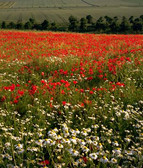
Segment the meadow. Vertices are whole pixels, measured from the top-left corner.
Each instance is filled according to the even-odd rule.
[[[67,23],[69,16],[73,15],[79,19],[79,18],[84,17],[87,15],[91,15],[95,18],[93,19],[97,19],[101,16],[103,16],[107,15],[111,17],[117,16],[121,18],[122,16],[129,17],[133,15],[138,18],[141,14],[142,16],[143,6],[143,1],[141,0],[115,0],[117,1],[111,0],[60,0],[8,0],[0,0],[0,21],[4,21],[8,22],[15,21],[13,22],[20,21],[26,22],[30,17],[35,19],[38,23],[46,19],[53,22],[54,21],[58,23]]]
[[[85,167],[90,168],[130,168],[141,168],[143,163],[143,79],[143,35],[105,35],[85,34],[67,33],[8,31],[0,31],[0,168],[36,168],[40,167],[49,168],[81,168]]]

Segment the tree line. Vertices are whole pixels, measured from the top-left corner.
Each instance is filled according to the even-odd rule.
[[[51,23],[47,20],[45,20],[41,23],[40,24],[35,21],[35,19],[31,18],[27,21],[28,22],[23,23],[20,21],[16,22],[18,23],[11,22],[7,23],[4,21],[1,23],[0,24],[0,28],[3,29],[9,29],[28,30],[39,30],[62,31],[78,32],[82,32],[103,33],[112,33],[116,34],[125,33],[123,34],[132,33],[138,33],[142,34],[143,32],[143,15],[137,18],[134,18],[134,16],[127,18],[124,15],[120,20],[117,16],[113,17],[106,16],[98,18],[96,21],[93,21],[93,17],[90,15],[85,16],[87,17],[82,17],[82,18],[78,20],[76,17],[72,16],[71,15],[68,19],[68,24],[66,25],[58,25],[57,23],[53,22]]]

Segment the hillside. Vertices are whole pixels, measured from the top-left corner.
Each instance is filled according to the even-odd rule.
[[[143,1],[141,0],[115,0],[117,1],[111,0],[51,0],[0,0],[0,21],[4,20],[7,21],[16,21],[20,20],[25,21],[30,17],[36,18],[35,19],[40,22],[45,19],[62,23],[67,22],[68,17],[71,15],[77,16],[78,18],[88,15],[86,14],[91,14],[95,19],[101,16],[107,15],[112,16],[116,16],[120,17],[124,15],[124,16],[128,17],[132,15],[137,16],[137,17],[142,14],[143,6]]]
[[[51,0],[53,1],[49,0],[0,0],[0,8],[42,8],[40,7],[46,8],[44,7],[48,8],[65,7],[67,8],[72,7],[77,7],[75,8],[82,7],[89,7],[93,6],[95,7],[112,6],[138,6],[143,5],[143,1],[141,0],[124,0],[126,1],[120,0],[115,0],[117,1],[111,0]]]

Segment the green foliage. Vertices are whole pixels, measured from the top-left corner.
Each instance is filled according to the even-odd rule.
[[[29,21],[25,23],[24,28],[25,29],[32,29],[32,25],[30,21]]]
[[[7,27],[6,22],[4,20],[1,25],[2,30],[3,29],[6,29]]]
[[[50,30],[54,31],[58,30],[58,27],[56,23],[54,22],[52,22],[51,25]]]
[[[18,22],[16,25],[16,29],[20,30],[23,29],[23,23],[22,22]]]
[[[80,20],[80,31],[82,32],[86,32],[87,28],[87,19],[83,18],[82,18]]]
[[[93,20],[93,17],[91,15],[87,15],[86,17],[87,21],[88,24],[92,24]]]
[[[16,26],[14,22],[10,22],[7,27],[10,29],[15,29]]]
[[[41,29],[44,30],[48,30],[49,26],[49,21],[45,20],[44,20],[41,25]]]
[[[136,34],[142,34],[143,32],[143,15],[139,16],[141,17],[136,18],[133,16],[131,16],[127,19],[124,15],[121,20],[116,16],[112,18],[112,17],[107,16],[101,17],[95,22],[93,22],[93,18],[91,15],[87,15],[85,18],[83,17],[79,20],[75,17],[71,15],[68,20],[69,21],[69,25],[65,24],[60,25],[55,22],[50,23],[48,20],[45,20],[41,23],[36,23],[35,19],[31,18],[25,23],[23,24],[21,20],[16,23],[12,22],[11,22],[7,24],[4,20],[1,24],[1,28],[4,29],[8,28],[9,29],[19,29],[33,30],[31,29],[40,30],[46,30],[59,31],[66,32],[64,31],[79,32],[83,32],[100,33],[117,34],[121,33],[122,34],[131,34],[129,33]]]
[[[122,19],[120,26],[120,28],[119,28],[121,33],[126,33],[130,31],[130,27],[131,27],[127,19],[125,19],[127,18],[123,16]]]
[[[74,31],[78,31],[78,23],[77,19],[73,16],[70,16],[69,19],[69,25],[68,29],[71,31],[76,32]]]

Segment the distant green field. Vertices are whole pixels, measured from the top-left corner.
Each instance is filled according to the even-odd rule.
[[[68,21],[68,17],[71,15],[77,16],[75,17],[80,18],[89,14],[90,14],[96,19],[102,16],[108,15],[109,16],[116,16],[120,17],[124,16],[129,17],[133,15],[136,17],[140,16],[143,12],[143,0],[0,0],[0,21],[6,20],[7,22],[12,21],[26,21],[31,17],[36,18],[37,22],[41,22],[45,19],[47,19],[51,21],[55,21],[59,23],[64,23]]]
[[[48,7],[46,8],[55,7],[81,7],[98,6],[132,6],[136,6],[143,5],[143,0],[0,0],[0,2],[4,4],[5,2],[5,7],[10,8],[37,8]],[[3,4],[2,6],[0,5],[1,8],[3,8]],[[8,5],[11,4],[12,4],[12,6]]]

